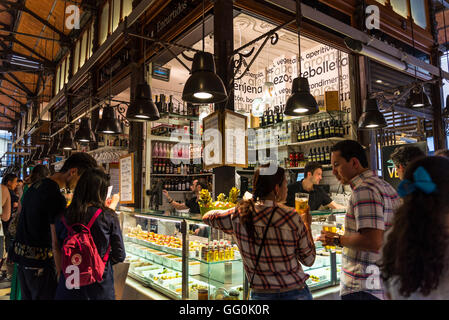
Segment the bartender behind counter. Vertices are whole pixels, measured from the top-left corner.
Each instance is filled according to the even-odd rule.
[[[295,193],[309,193],[309,201],[308,203],[311,211],[318,210],[321,205],[329,207],[333,209],[345,209],[345,207],[334,202],[324,190],[318,185],[322,178],[322,167],[319,163],[315,162],[310,162],[305,166],[304,173],[304,179],[288,185],[288,193],[286,203],[286,205],[295,208]]]
[[[190,187],[190,188],[194,193],[194,197],[184,203],[180,203],[173,200],[169,195],[167,190],[163,190],[163,194],[167,199],[169,204],[174,208],[178,210],[189,209],[189,213],[200,213],[200,208],[198,203],[198,199],[200,191],[204,188],[205,189],[207,189],[207,184],[205,180],[199,179],[195,179]]]

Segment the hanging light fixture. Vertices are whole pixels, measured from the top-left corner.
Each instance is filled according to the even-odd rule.
[[[78,130],[75,134],[75,140],[81,143],[85,143],[94,142],[96,141],[94,133],[91,128],[91,122],[89,118],[82,118],[81,121],[80,126]]]
[[[39,156],[40,159],[47,158],[48,158],[49,144],[50,143],[47,143],[43,146],[42,151]]]
[[[425,92],[423,85],[418,83],[417,74],[417,68],[418,67],[414,66],[415,70],[415,83],[414,83],[409,96],[405,103],[408,108],[418,108],[427,107],[431,105],[430,99]],[[414,21],[412,18],[411,23],[411,28],[413,48],[414,55],[416,51],[415,49],[414,28]]]
[[[129,106],[126,113],[126,118],[132,121],[154,121],[160,119],[160,115],[158,110],[152,98],[151,89],[149,85],[146,81],[147,77],[146,58],[146,40],[144,40],[144,82],[137,85],[135,97]]]
[[[35,151],[32,156],[31,159],[31,161],[36,161],[40,158],[39,157],[41,151],[41,147],[39,146]]]
[[[364,100],[363,108],[363,112],[359,119],[358,124],[358,130],[373,130],[381,128],[388,126],[387,125],[386,121],[383,115],[379,110],[377,100],[373,98]]]
[[[418,108],[427,107],[431,105],[430,99],[429,98],[425,92],[423,86],[417,84],[411,89],[410,94],[407,100],[406,101],[406,106],[410,108]]]
[[[103,109],[103,111],[102,118],[99,120],[96,131],[97,133],[106,134],[121,134],[122,132],[121,126],[120,123],[115,114],[114,108],[107,104]]]
[[[55,155],[57,154],[59,150],[58,148],[60,141],[60,139],[59,134],[55,136],[54,135],[53,140],[51,146],[48,153],[50,155]]]
[[[300,34],[302,14],[301,7],[301,1],[297,0],[297,16],[298,38],[298,44],[299,48],[298,55],[298,77],[293,80],[292,89],[292,94],[287,100],[285,109],[284,114],[289,116],[310,115],[315,114],[319,112],[319,108],[315,98],[311,95],[309,86],[308,79],[304,77],[301,77],[301,51]]]
[[[58,149],[67,150],[76,150],[76,144],[74,140],[72,131],[70,127],[64,132],[63,137],[59,144]]]
[[[183,89],[182,98],[186,102],[195,104],[218,103],[225,101],[227,98],[227,92],[222,80],[220,78],[216,73],[214,58],[211,53],[205,52],[204,17],[204,0],[203,1],[203,16],[202,20],[203,38],[202,51],[194,53],[191,75],[187,80]]]

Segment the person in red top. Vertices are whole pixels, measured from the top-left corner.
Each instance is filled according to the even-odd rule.
[[[243,260],[244,267],[251,287],[251,300],[297,300],[304,299],[311,300],[312,296],[305,282],[309,276],[304,273],[301,263],[307,266],[312,266],[315,260],[316,252],[310,229],[311,217],[309,213],[305,214],[304,221],[294,209],[281,204],[286,200],[287,192],[287,181],[284,169],[280,167],[274,168],[274,175],[271,167],[262,167],[255,170],[253,185],[253,199],[243,200],[234,208],[223,211],[217,210],[206,213],[202,218],[205,223],[226,233],[234,235]],[[262,240],[268,224],[266,239]],[[262,249],[258,260],[259,250],[262,245]]]

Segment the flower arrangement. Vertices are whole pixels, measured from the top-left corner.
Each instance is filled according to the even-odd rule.
[[[240,194],[240,190],[236,187],[232,187],[227,198],[224,193],[220,193],[217,197],[217,201],[213,201],[209,191],[206,189],[201,189],[198,201],[200,207],[201,215],[204,215],[207,211],[214,210],[224,210],[229,209],[235,206],[237,201],[238,195]]]

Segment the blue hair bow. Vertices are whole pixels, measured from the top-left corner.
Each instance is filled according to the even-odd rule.
[[[401,181],[398,187],[398,193],[402,198],[412,193],[418,189],[422,191],[427,194],[430,194],[436,191],[437,188],[435,183],[432,180],[428,172],[420,165],[413,173],[413,177],[414,181],[406,180]]]

